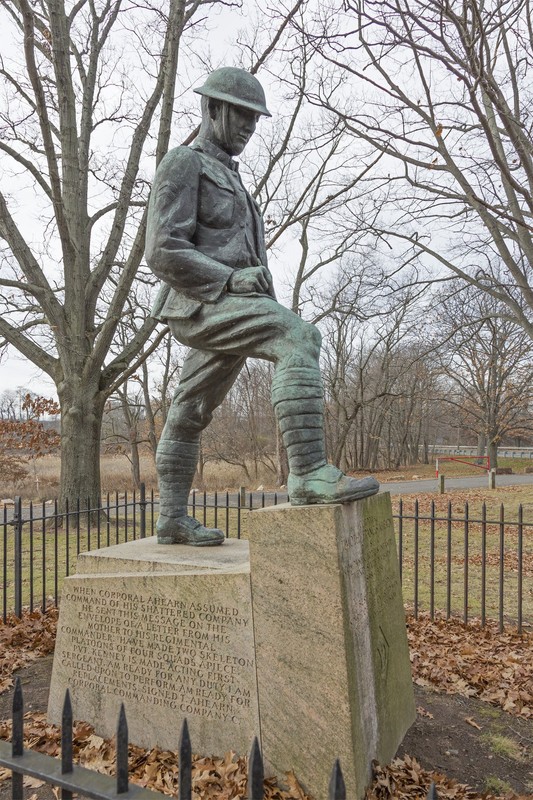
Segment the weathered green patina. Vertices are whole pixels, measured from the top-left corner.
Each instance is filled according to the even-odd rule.
[[[261,115],[270,115],[260,83],[252,74],[238,68],[226,67],[212,72],[197,92],[202,95],[202,122],[199,135],[191,147],[178,147],[168,153],[158,167],[151,194],[148,217],[146,259],[153,272],[164,282],[152,314],[168,324],[176,339],[191,348],[185,360],[179,384],[157,449],[157,464],[160,493],[160,516],[157,525],[158,542],[208,546],[223,543],[222,531],[205,527],[187,515],[187,502],[198,460],[200,435],[233,384],[247,357],[267,359],[275,364],[272,399],[287,451],[290,472],[288,489],[292,505],[347,502],[376,493],[379,487],[374,477],[355,481],[326,462],[323,432],[323,391],[319,365],[320,331],[277,302],[267,261],[262,218],[258,205],[243,186],[234,157],[243,151]]]

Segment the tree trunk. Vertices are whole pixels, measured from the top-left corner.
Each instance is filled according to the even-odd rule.
[[[487,438],[484,431],[478,434],[477,447],[477,455],[479,459],[476,463],[481,465],[483,463],[481,457],[485,456],[485,452],[487,444]]]
[[[140,464],[140,457],[137,436],[137,431],[134,427],[130,432],[130,446],[131,468],[132,479],[135,488],[139,490],[141,485]]]
[[[490,469],[497,469],[498,465],[498,455],[497,457],[498,440],[497,436],[490,438],[488,445],[488,454],[490,462]]]
[[[100,441],[103,410],[106,396],[88,382],[83,384],[80,379],[60,385],[59,397],[61,409],[61,472],[60,507],[64,510],[67,499],[71,506],[79,499],[83,508],[89,499],[91,507],[97,508],[100,500]]]

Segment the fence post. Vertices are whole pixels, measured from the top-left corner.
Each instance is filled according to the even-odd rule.
[[[19,677],[16,678],[12,710],[12,757],[22,757],[24,752],[23,727],[23,696],[21,683]],[[24,795],[23,784],[23,780],[24,776],[22,772],[18,773],[12,772],[12,796],[13,800],[23,800]]]
[[[445,476],[446,475],[443,474],[439,475],[439,493],[444,495],[445,491]]]
[[[139,503],[140,509],[140,538],[142,539],[146,538],[146,504],[147,506],[146,497],[146,490],[145,483],[141,481],[140,488],[140,499]]]
[[[489,489],[495,489],[496,487],[496,471],[495,469],[491,469],[488,473],[488,485]]]
[[[14,529],[14,585],[15,615],[20,618],[22,615],[22,526],[23,522],[22,517],[22,501],[20,496],[16,496],[14,503],[13,523]]]
[[[239,490],[240,499],[240,503],[239,503],[241,508],[244,508],[246,504],[246,488],[242,485]]]

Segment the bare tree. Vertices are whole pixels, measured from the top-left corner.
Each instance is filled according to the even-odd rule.
[[[143,359],[136,373],[127,378],[111,397],[106,405],[103,418],[102,441],[104,450],[109,449],[125,454],[131,465],[132,482],[138,489],[142,480],[141,461],[141,450],[148,451],[154,462],[159,436],[164,424],[183,359],[183,350],[170,336],[167,329],[163,329]],[[160,340],[164,340],[164,347],[159,347]],[[159,346],[152,352],[155,344]],[[123,332],[127,335],[127,328]]]
[[[496,303],[478,291],[467,290],[448,300],[439,315],[439,335],[446,340],[439,350],[439,363],[445,379],[443,394],[445,402],[453,407],[456,418],[464,429],[470,429],[481,444],[479,450],[480,456],[487,447],[491,465],[497,468],[497,450],[505,436],[528,436],[533,429],[531,406],[533,399],[533,362],[530,339],[521,327],[500,317]]]
[[[273,368],[268,362],[251,359],[246,364],[227,397],[215,413],[213,421],[203,434],[202,443],[201,468],[209,461],[219,461],[240,466],[249,480],[258,478],[260,464],[264,465],[274,474],[276,470],[276,423],[270,397]],[[199,476],[203,480],[201,472]]]
[[[313,4],[303,0],[296,3],[287,19],[287,25],[268,64],[268,70],[275,78],[276,96],[281,105],[273,122],[260,128],[247,151],[244,165],[255,187],[253,194],[260,203],[265,220],[267,248],[272,262],[282,258],[286,277],[285,286],[277,286],[278,294],[287,294],[292,311],[318,324],[333,308],[337,298],[331,293],[332,308],[316,307],[316,298],[342,265],[361,232],[352,224],[355,214],[351,209],[360,202],[360,187],[369,171],[382,158],[379,153],[362,160],[354,150],[352,138],[344,122],[326,111],[313,108],[307,99],[317,85],[318,57],[301,30]],[[250,59],[257,62],[257,54],[263,47],[262,41],[271,22],[268,17],[277,13],[271,10],[262,16],[262,23],[243,39],[243,45]],[[277,480],[280,485],[286,483],[288,471],[286,454],[278,431],[277,442]]]
[[[274,75],[278,89],[277,99],[282,101],[274,121],[259,130],[247,152],[245,163],[254,186],[253,193],[261,206],[265,220],[267,249],[275,260],[279,253],[286,260],[286,244],[291,243],[290,258],[295,260],[288,267],[290,290],[290,306],[295,313],[312,317],[315,311],[312,300],[321,284],[332,277],[361,233],[354,228],[351,207],[359,202],[360,187],[368,173],[382,157],[379,153],[365,160],[354,150],[352,137],[344,122],[328,112],[310,105],[308,98],[320,82],[316,75],[319,67],[317,54],[308,43],[305,35],[294,30],[301,28],[310,12],[311,4],[301,0],[293,8],[289,16],[287,29],[269,63],[269,71]],[[261,38],[256,29],[248,48],[253,55],[261,45]]]
[[[2,7],[2,22],[13,43],[1,56],[0,73],[5,101],[1,116],[0,158],[5,175],[18,175],[17,194],[0,192],[0,284],[3,289],[0,335],[50,376],[55,382],[61,407],[61,499],[83,496],[95,500],[99,495],[99,454],[101,421],[105,400],[137,366],[139,352],[151,334],[155,323],[145,315],[124,347],[110,359],[110,348],[126,311],[126,302],[134,279],[142,273],[147,189],[142,160],[149,156],[158,161],[167,150],[172,119],[179,45],[183,29],[201,3],[172,0],[126,6],[121,0],[85,1],[67,5],[63,0],[7,0]],[[32,195],[31,212],[17,198]]]
[[[313,21],[307,19],[305,29],[309,42],[326,62],[342,71],[344,82],[324,81],[310,99],[338,116],[356,138],[362,154],[380,153],[384,156],[372,176],[373,194],[359,222],[385,249],[390,246],[391,264],[416,263],[428,276],[443,268],[491,296],[498,304],[498,313],[519,324],[533,339],[533,189],[532,86],[528,75],[533,47],[530,0],[497,0],[491,3],[468,0],[339,0]]]
[[[350,273],[341,273],[329,291],[334,295],[335,311],[330,311],[320,324],[324,332],[323,355],[323,371],[325,380],[327,440],[332,460],[344,469],[374,469],[418,461],[422,443],[427,435],[427,403],[429,387],[434,379],[426,358],[426,349],[419,340],[424,318],[424,305],[418,293],[410,291],[397,292],[384,299],[378,292],[361,291],[361,281],[347,279]],[[323,301],[329,309],[332,305],[332,299],[327,295]],[[358,267],[353,278],[360,276]]]
[[[13,390],[5,390],[0,396],[0,419],[5,420],[11,420],[15,421],[20,414],[21,401],[18,393]]]

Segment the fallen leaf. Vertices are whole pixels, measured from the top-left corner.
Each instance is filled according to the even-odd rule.
[[[40,657],[49,653],[54,649],[58,615],[57,607],[52,606],[44,613],[40,610],[24,610],[20,618],[12,614],[7,616],[6,622],[0,623],[0,693],[4,692],[13,685],[12,673]]]
[[[36,789],[41,787],[45,785],[45,781],[38,779],[28,775],[25,775],[23,779],[23,785],[25,788]]]

